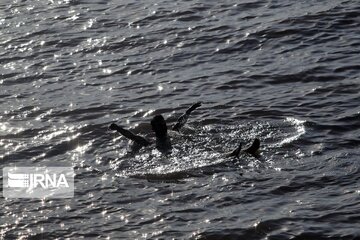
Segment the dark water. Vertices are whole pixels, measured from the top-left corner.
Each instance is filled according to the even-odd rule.
[[[76,189],[74,199],[37,200],[0,198],[0,239],[236,239],[360,239],[360,152],[360,1],[331,0],[327,1],[215,1],[56,1],[5,1],[0,2],[0,102],[0,166],[72,165],[76,173]],[[106,129],[113,121],[144,135],[150,131],[148,123],[154,114],[163,114],[171,123],[193,103],[202,100],[204,105],[195,112],[182,134],[173,140],[174,154],[166,159],[153,149],[145,149],[135,156],[126,155],[129,145],[126,139]],[[262,142],[262,159],[243,156],[237,161],[222,158],[221,153],[231,150],[240,142],[246,143],[258,136]]]

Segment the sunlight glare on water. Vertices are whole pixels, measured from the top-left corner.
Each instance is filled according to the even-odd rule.
[[[356,239],[360,234],[356,221],[359,217],[359,110],[360,77],[358,64],[359,48],[359,4],[355,1],[229,1],[86,1],[71,0],[31,1],[8,0],[0,2],[0,70],[0,163],[2,167],[56,165],[73,167],[76,174],[74,199],[1,199],[0,206],[4,214],[0,214],[0,239],[293,239]],[[166,119],[173,152],[166,157],[155,148],[155,138],[150,121],[158,113]],[[153,145],[134,151],[133,143],[117,132],[108,128],[112,122],[150,141]],[[202,101],[202,106],[192,112],[187,123],[178,133],[170,130],[179,117],[194,103]],[[256,138],[260,140],[259,157],[241,151],[238,158],[225,158],[226,154],[241,146],[245,151]]]

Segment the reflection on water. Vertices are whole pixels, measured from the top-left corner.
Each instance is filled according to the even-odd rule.
[[[295,129],[295,133],[297,133],[293,136],[290,136],[281,141],[277,146],[281,147],[282,145],[290,143],[298,139],[304,134],[305,134],[305,127],[304,125],[305,121],[302,121],[291,117],[287,117],[285,121],[290,122],[293,126],[294,124]]]
[[[132,176],[150,178],[150,175],[159,179],[163,176],[168,179],[170,174],[172,176],[185,177],[196,170],[201,173],[202,168],[207,167],[216,166],[222,163],[232,162],[234,159],[227,159],[224,155],[236,147],[241,141],[248,146],[254,138],[259,137],[262,139],[261,147],[262,155],[261,162],[266,164],[267,160],[272,159],[274,154],[283,144],[292,142],[296,140],[305,133],[304,121],[301,121],[294,118],[286,118],[286,120],[277,123],[261,122],[248,123],[241,125],[228,125],[226,126],[211,124],[203,126],[196,125],[192,125],[182,130],[181,135],[175,134],[172,139],[173,150],[170,156],[164,156],[152,146],[144,148],[138,153],[131,154],[131,142],[127,143],[126,137],[118,137],[118,133],[114,135],[113,143],[120,148],[115,152],[119,157],[111,161],[111,168],[120,172],[118,176]],[[250,167],[257,167],[260,161],[243,153],[237,161]]]

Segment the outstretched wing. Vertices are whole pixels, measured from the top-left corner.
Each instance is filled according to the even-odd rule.
[[[240,154],[242,146],[242,143],[240,143],[238,147],[230,153],[225,156],[228,157],[236,157],[238,158]]]
[[[127,138],[142,146],[147,146],[151,144],[149,141],[142,137],[133,133],[130,131],[125,129],[120,126],[117,125],[113,123],[108,127],[112,130],[115,130]]]
[[[260,140],[257,138],[255,138],[251,146],[244,150],[243,151],[243,152],[251,154],[253,157],[258,158],[259,156],[259,151],[258,153],[260,146]],[[242,144],[240,143],[238,147],[230,153],[227,154],[226,157],[234,157],[238,158],[241,152],[242,152],[241,150]]]
[[[173,127],[172,129],[175,131],[179,131],[186,123],[192,111],[193,111],[197,108],[201,106],[201,102],[196,102],[198,103],[193,104],[185,113],[178,118],[177,122]]]
[[[254,156],[255,158],[258,154],[258,151],[260,147],[260,140],[257,138],[255,138],[252,144],[249,148],[245,149],[244,151]]]

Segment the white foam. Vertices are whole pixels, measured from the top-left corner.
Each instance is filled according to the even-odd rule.
[[[290,136],[284,139],[280,142],[275,145],[278,146],[283,146],[284,144],[288,144],[300,138],[306,132],[304,123],[306,122],[304,120],[300,120],[292,117],[288,117],[283,121],[291,123],[295,128],[295,135]]]

